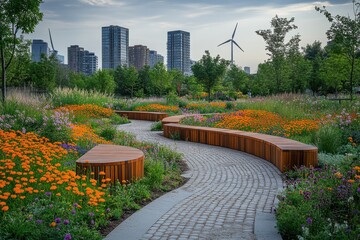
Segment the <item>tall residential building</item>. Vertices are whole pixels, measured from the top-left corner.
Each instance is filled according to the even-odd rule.
[[[86,75],[91,75],[97,71],[98,64],[98,60],[97,56],[93,53],[88,51],[83,48],[78,46],[79,45],[71,45],[68,49],[68,66],[72,71],[85,74]]]
[[[98,67],[98,57],[93,52],[85,51],[84,54],[83,67],[82,71],[84,74],[88,76],[93,74],[97,71]]]
[[[129,47],[129,65],[132,66],[133,66],[138,70],[142,69],[145,65],[149,65],[149,50],[147,47],[147,46],[140,45],[137,45]]]
[[[84,59],[84,48],[80,47],[77,45],[70,45],[72,46],[68,47],[68,65],[69,69],[75,72],[82,72]]]
[[[129,45],[129,30],[126,28],[110,25],[112,26],[102,27],[102,69],[116,69],[116,67],[120,65],[124,65],[128,66],[129,64],[128,58],[129,52],[128,53]]]
[[[248,74],[250,74],[250,67],[244,66],[244,72]]]
[[[155,64],[156,65],[159,61],[160,62],[164,63],[164,57],[161,55],[157,53],[158,52],[154,50],[150,50],[149,55],[149,64],[150,68],[153,68]]]
[[[32,61],[36,62],[40,62],[41,59],[41,55],[43,55],[46,57],[48,57],[50,54],[50,50],[48,46],[48,43],[38,39],[34,39],[32,42]]]
[[[167,66],[168,70],[175,69],[179,70],[186,75],[191,75],[190,62],[190,34],[191,33],[179,30],[177,31],[172,31],[168,32],[167,41]]]

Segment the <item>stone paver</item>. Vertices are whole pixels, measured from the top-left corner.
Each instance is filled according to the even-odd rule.
[[[177,201],[173,200],[173,205],[163,209],[159,216],[147,221],[147,228],[140,230],[132,238],[141,239],[257,239],[257,234],[261,235],[261,223],[257,222],[260,229],[255,230],[255,221],[257,214],[262,214],[262,219],[272,212],[276,195],[283,185],[279,170],[270,163],[251,155],[230,149],[182,141],[176,141],[165,138],[158,132],[150,132],[151,122],[132,120],[132,123],[119,126],[119,129],[134,133],[139,140],[153,142],[166,145],[183,154],[190,169],[187,174],[190,178],[188,182],[178,190],[187,193],[182,195]],[[125,221],[106,238],[115,240],[117,236],[124,236],[121,231],[126,231],[129,227]],[[144,219],[140,210],[139,219]],[[162,202],[161,198],[153,202]],[[270,221],[263,221],[267,226]],[[168,193],[162,197],[167,198]]]

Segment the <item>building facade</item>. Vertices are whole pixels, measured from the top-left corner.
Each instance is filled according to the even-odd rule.
[[[152,68],[159,62],[164,63],[164,57],[160,54],[156,53],[158,52],[154,50],[150,50],[149,55],[149,64],[150,68]]]
[[[70,45],[72,46],[68,47],[68,65],[69,69],[75,72],[79,72],[78,73],[82,72],[84,59],[84,48],[80,47],[77,45]]]
[[[79,45],[71,45],[68,49],[68,65],[69,69],[75,72],[82,73],[88,76],[93,74],[97,71],[98,63],[98,57],[93,53],[88,51],[83,48],[78,46]]]
[[[128,58],[129,52],[129,30],[126,28],[111,25],[111,26],[102,27],[102,69],[116,69],[116,67],[120,65],[124,65],[129,66],[129,62]]]
[[[129,47],[129,66],[133,66],[138,70],[142,69],[145,65],[149,65],[150,53],[149,48],[148,50],[147,46],[140,45],[137,45]]]
[[[244,72],[250,75],[250,67],[246,66],[244,66]]]
[[[32,61],[35,62],[40,62],[41,60],[41,56],[44,55],[45,57],[49,57],[50,53],[50,50],[48,46],[48,43],[43,41],[43,40],[38,39],[34,39],[32,42],[32,46],[31,50],[32,54]]]
[[[83,67],[82,71],[85,75],[89,76],[93,74],[97,71],[98,67],[98,57],[93,52],[85,51],[84,54]]]
[[[167,39],[167,66],[168,70],[175,69],[179,70],[186,75],[190,75],[191,71],[190,66],[190,33],[184,31],[179,30],[173,31],[168,32]]]

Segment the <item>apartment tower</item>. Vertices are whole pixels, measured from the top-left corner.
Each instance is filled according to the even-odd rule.
[[[191,75],[190,62],[190,33],[184,31],[178,30],[176,31],[169,31],[167,37],[167,66],[168,70],[175,69],[179,70],[186,75]]]
[[[102,69],[116,69],[118,65],[122,65],[128,66],[129,64],[128,56],[129,42],[129,29],[118,26],[110,25],[111,26],[102,27]]]

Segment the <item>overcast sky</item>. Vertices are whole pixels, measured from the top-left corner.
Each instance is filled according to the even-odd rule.
[[[261,29],[269,29],[271,19],[276,15],[288,18],[295,17],[295,23],[299,28],[289,33],[289,37],[299,33],[301,37],[300,45],[304,46],[318,40],[326,44],[326,33],[330,25],[326,18],[314,9],[315,6],[326,6],[331,13],[345,15],[351,14],[352,10],[351,0],[335,0],[319,2],[304,0],[277,0],[273,1],[263,0],[242,1],[238,0],[203,0],[199,1],[181,0],[67,0],[45,0],[41,5],[41,9],[44,14],[43,20],[36,28],[35,33],[25,36],[30,39],[42,39],[50,44],[47,28],[51,29],[53,41],[55,48],[60,54],[65,56],[65,63],[67,63],[67,48],[71,45],[78,45],[96,54],[99,60],[99,67],[101,67],[101,26],[118,25],[129,29],[129,46],[140,44],[157,51],[164,56],[166,62],[166,51],[167,31],[182,30],[190,32],[191,52],[191,59],[198,60],[203,56],[205,50],[209,50],[212,57],[218,54],[223,58],[230,60],[230,44],[216,46],[230,38],[237,22],[239,24],[234,39],[245,52],[235,49],[234,54],[235,63],[240,66],[250,66],[252,73],[256,72],[258,64],[264,62],[267,58],[264,39],[254,32]]]

